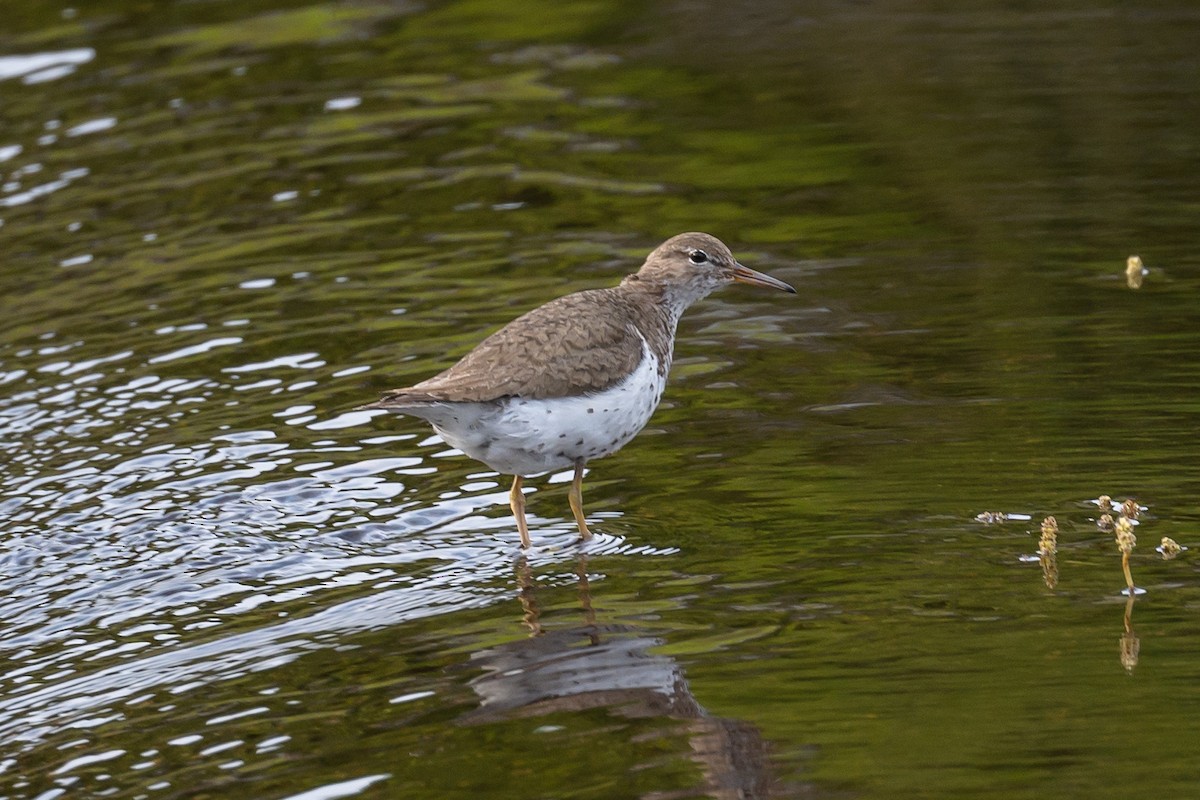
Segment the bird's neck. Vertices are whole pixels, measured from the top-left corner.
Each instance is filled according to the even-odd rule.
[[[637,275],[630,275],[625,278],[615,291],[622,295],[635,311],[635,324],[660,361],[660,369],[665,373],[671,363],[674,338],[678,322],[683,313],[698,297],[679,291],[677,286],[658,281],[648,280]]]
[[[654,307],[655,313],[663,317],[667,322],[669,329],[673,332],[682,314],[694,303],[711,293],[711,288],[688,284],[681,284],[657,280],[638,274],[632,274],[623,279],[617,290],[641,305],[649,305]]]

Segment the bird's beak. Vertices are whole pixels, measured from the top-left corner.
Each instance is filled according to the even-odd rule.
[[[795,294],[796,290],[788,284],[771,276],[749,268],[739,263],[735,262],[732,279],[736,282],[780,290]]]

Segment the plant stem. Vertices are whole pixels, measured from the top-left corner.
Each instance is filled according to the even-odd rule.
[[[1131,574],[1129,563],[1129,553],[1123,551],[1122,556],[1122,567],[1129,591],[1132,597],[1135,586]]]

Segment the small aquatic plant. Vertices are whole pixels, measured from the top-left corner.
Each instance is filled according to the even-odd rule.
[[[1057,551],[1057,545],[1058,525],[1054,516],[1047,516],[1041,524],[1041,535],[1039,541],[1039,553],[1051,556],[1055,555]]]
[[[1130,520],[1135,520],[1139,518],[1141,508],[1134,499],[1130,498],[1125,500],[1120,507],[1120,511],[1121,515]]]
[[[1098,529],[1111,534],[1120,553],[1125,586],[1119,593],[1126,596],[1124,631],[1120,639],[1120,663],[1127,672],[1132,673],[1138,663],[1140,654],[1140,640],[1132,626],[1132,611],[1136,597],[1145,594],[1146,590],[1135,585],[1131,568],[1131,556],[1137,545],[1137,531],[1140,516],[1150,510],[1132,497],[1116,504],[1109,495],[1102,495],[1087,502],[1098,507],[1102,513],[1094,521]],[[1057,561],[1059,526],[1056,516],[1044,516],[1039,528],[1038,550],[1035,555],[1021,555],[1018,560],[1024,563],[1039,562],[1042,568],[1043,580],[1048,589],[1055,590],[1060,582]],[[1175,558],[1188,549],[1165,535],[1156,549],[1165,561]],[[1013,513],[988,512],[975,518],[981,522],[1029,519],[1025,514]]]
[[[1120,550],[1124,554],[1130,554],[1136,545],[1136,537],[1133,526],[1129,519],[1122,517],[1115,524],[1115,539]]]
[[[1047,588],[1052,590],[1057,587],[1058,579],[1058,569],[1056,560],[1058,527],[1055,517],[1049,515],[1041,522],[1038,557],[1043,573],[1043,579]]]
[[[1129,563],[1129,557],[1136,544],[1136,537],[1132,523],[1128,518],[1122,517],[1115,522],[1115,538],[1118,548],[1122,554],[1122,567],[1127,585],[1127,590],[1130,595],[1134,594],[1136,590],[1131,574]]]
[[[1180,545],[1172,538],[1164,536],[1161,540],[1160,546],[1156,549],[1162,556],[1163,560],[1170,560],[1176,557],[1187,548]]]
[[[1140,257],[1136,255],[1130,255],[1127,260],[1125,272],[1127,286],[1132,289],[1137,289],[1141,288],[1145,277],[1149,272],[1144,266]]]

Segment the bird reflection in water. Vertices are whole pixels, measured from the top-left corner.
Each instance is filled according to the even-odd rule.
[[[474,652],[468,665],[483,672],[469,683],[481,702],[478,708],[460,717],[459,724],[472,725],[603,708],[613,715],[631,719],[657,718],[678,721],[691,747],[685,755],[701,768],[704,794],[722,800],[780,797],[781,786],[772,779],[762,735],[752,724],[709,715],[692,694],[679,664],[668,656],[651,651],[665,642],[633,626],[598,624],[591,600],[586,556],[581,556],[575,565],[583,624],[561,629],[542,626],[535,585],[528,563],[522,557],[517,563],[518,596],[530,637]]]

